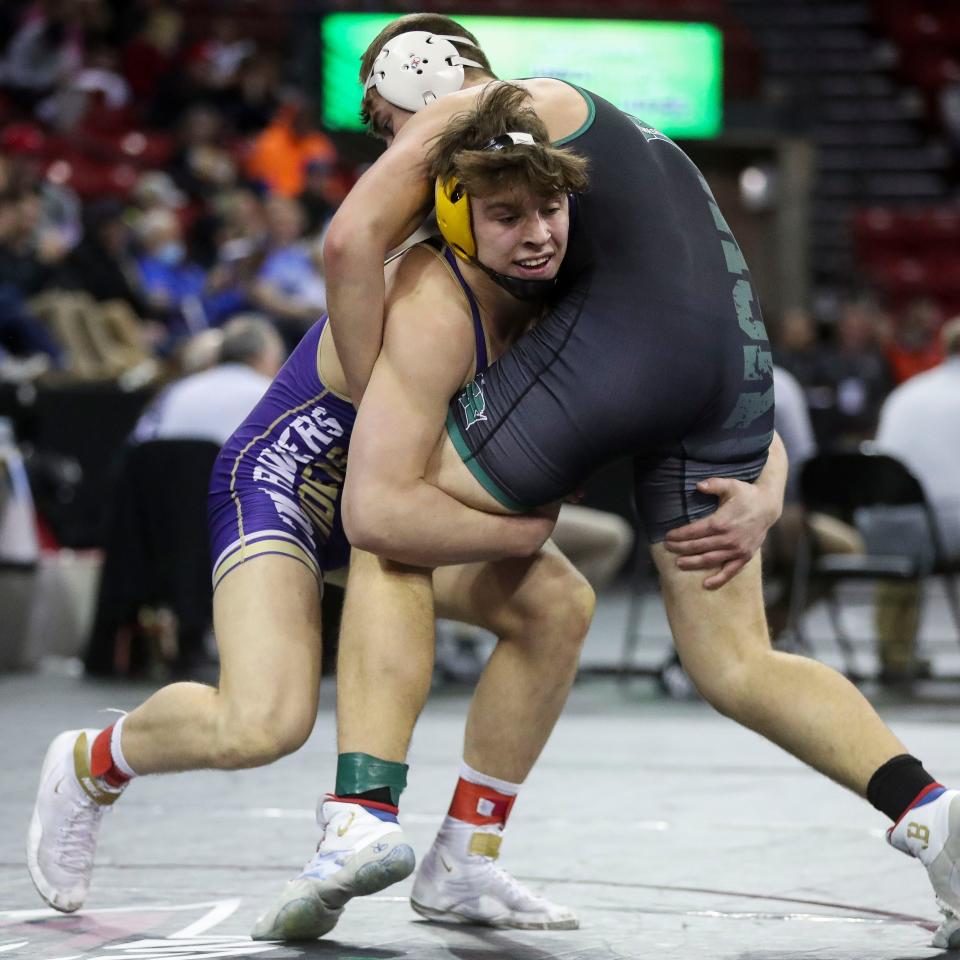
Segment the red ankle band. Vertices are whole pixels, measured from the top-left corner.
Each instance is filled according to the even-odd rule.
[[[111,751],[111,742],[114,726],[113,725],[101,731],[94,740],[91,751],[90,772],[94,777],[102,779],[111,787],[121,787],[131,779],[121,772],[114,764]]]
[[[509,816],[516,797],[512,795],[503,794],[492,788],[460,778],[457,785],[448,813],[453,818],[479,826],[496,824],[505,825]]]

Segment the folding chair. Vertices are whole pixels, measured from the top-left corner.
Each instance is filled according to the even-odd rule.
[[[810,649],[802,618],[813,585],[824,585],[827,589],[828,611],[848,673],[853,673],[853,647],[842,623],[838,586],[845,581],[918,582],[932,574],[942,574],[952,615],[960,635],[960,596],[954,576],[959,566],[946,557],[936,514],[928,502],[922,484],[901,461],[887,455],[862,452],[819,454],[804,464],[800,481],[801,497],[807,513],[820,510],[863,529],[865,520],[883,517],[882,508],[893,508],[906,518],[902,508],[909,508],[909,536],[901,536],[897,542],[871,548],[871,537],[867,534],[868,553],[815,555],[808,523],[798,550],[788,627],[802,648]],[[897,513],[886,515],[895,521]]]

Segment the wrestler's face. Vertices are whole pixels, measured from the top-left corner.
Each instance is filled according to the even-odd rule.
[[[568,198],[563,194],[547,197],[539,196],[522,190],[512,189],[470,199],[473,228],[477,244],[477,259],[487,267],[508,276],[533,280],[551,280],[556,276],[567,247],[569,224]]]
[[[375,88],[371,88],[367,93],[364,100],[364,109],[369,116],[369,130],[372,134],[385,142],[387,147],[391,145],[395,136],[406,122],[411,118],[414,114],[389,102],[380,95]]]

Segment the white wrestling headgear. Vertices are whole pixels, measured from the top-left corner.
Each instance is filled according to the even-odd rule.
[[[416,112],[440,97],[460,90],[463,84],[465,66],[484,68],[479,62],[460,56],[455,43],[474,45],[465,37],[432,34],[424,31],[412,31],[398,35],[386,43],[376,58],[365,84],[365,91],[375,86],[379,94],[390,103],[407,111]]]

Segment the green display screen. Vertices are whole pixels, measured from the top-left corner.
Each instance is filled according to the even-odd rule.
[[[476,36],[499,78],[546,76],[567,80],[600,95],[641,120],[675,138],[708,138],[719,134],[722,121],[722,33],[711,24],[621,20],[464,16],[455,19]],[[323,80],[322,98],[323,124],[331,130],[360,130],[361,88],[358,79],[360,59],[368,44],[397,14],[339,13],[322,18]]]

